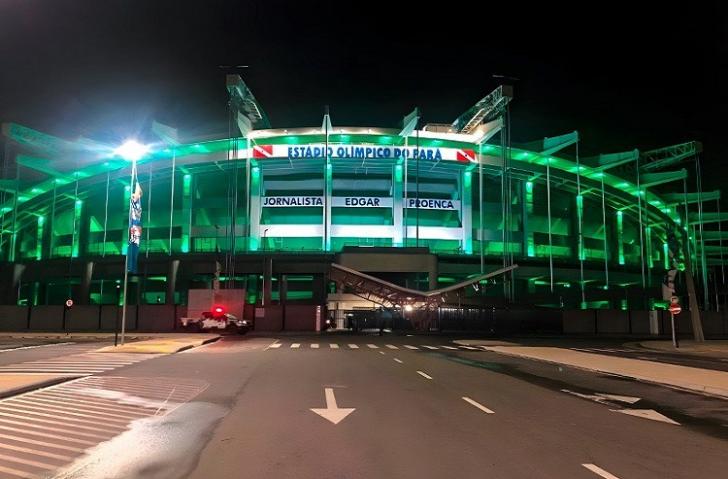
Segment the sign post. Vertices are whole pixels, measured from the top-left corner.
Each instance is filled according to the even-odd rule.
[[[669,309],[671,316],[671,322],[672,340],[674,348],[679,348],[679,342],[676,334],[675,321],[675,316],[681,312],[681,307],[679,304],[679,298],[675,296],[671,296],[671,303]]]

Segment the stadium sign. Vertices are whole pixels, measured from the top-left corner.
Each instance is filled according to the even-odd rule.
[[[324,197],[320,196],[270,196],[263,197],[262,207],[324,207]],[[391,197],[368,197],[348,196],[346,197],[335,197],[331,198],[331,207],[359,207],[390,208],[394,205]],[[421,209],[444,210],[460,210],[460,201],[445,199],[420,199],[410,198],[405,201],[405,207],[413,209],[417,208]]]
[[[257,145],[252,148],[252,157],[257,159],[274,158],[301,159],[312,159],[328,157],[334,159],[409,159],[413,160],[417,159],[435,161],[447,160],[471,163],[478,162],[474,150],[468,149],[425,147],[411,147],[366,145],[338,145],[312,144],[291,146],[285,145]]]

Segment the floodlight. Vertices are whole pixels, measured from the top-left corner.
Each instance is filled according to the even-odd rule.
[[[149,147],[141,144],[134,140],[129,140],[125,142],[114,151],[114,154],[123,158],[129,161],[136,161],[143,157],[148,151]]]

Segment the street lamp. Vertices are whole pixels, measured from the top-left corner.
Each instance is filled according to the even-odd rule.
[[[263,272],[261,292],[262,292],[261,302],[261,306],[265,306],[265,286],[267,271],[267,258],[265,254],[266,248],[266,236],[269,228],[265,228],[263,233],[262,240],[263,262]]]
[[[147,154],[149,147],[141,144],[134,140],[127,140],[113,152],[115,155],[132,162],[132,167],[130,181],[130,195],[134,195],[134,182],[137,175],[137,161]],[[121,336],[121,345],[124,345],[125,339],[126,311],[127,307],[127,290],[128,278],[129,254],[128,249],[125,258],[123,293]],[[129,219],[131,223],[132,209],[132,204],[130,199],[129,208]]]

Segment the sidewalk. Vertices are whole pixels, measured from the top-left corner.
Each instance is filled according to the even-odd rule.
[[[635,344],[643,348],[650,350],[680,354],[700,355],[705,356],[728,359],[728,340],[707,340],[701,343],[698,343],[692,340],[680,340],[679,344],[679,348],[675,348],[671,341],[663,340],[652,340],[650,341],[642,341],[638,343],[628,343],[624,345]]]
[[[549,347],[501,346],[481,346],[486,350],[507,355],[553,363],[635,379],[642,381],[664,385],[695,392],[704,393],[728,399],[728,372],[696,368],[664,363],[599,354],[588,353],[561,348]]]
[[[36,340],[49,339],[78,340],[84,340],[88,341],[97,340],[113,340],[115,335],[113,332],[0,332],[0,340],[9,339],[32,339]],[[125,334],[126,340],[134,340],[149,339],[167,337],[174,337],[182,335],[187,335],[190,333],[150,333],[128,332]]]
[[[60,374],[15,374],[7,373],[5,374],[0,374],[0,399],[20,394],[41,388],[53,385],[75,378],[77,376],[72,376]]]
[[[218,340],[221,336],[217,334],[208,334],[180,335],[178,334],[173,336],[166,336],[144,341],[128,342],[123,345],[115,346],[107,346],[96,350],[96,352],[121,353],[171,354],[212,342]]]

